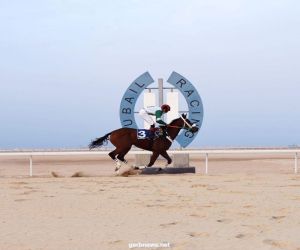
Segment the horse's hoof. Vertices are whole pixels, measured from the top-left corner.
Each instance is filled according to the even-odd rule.
[[[136,169],[141,170],[147,168],[147,166],[140,166],[136,167]]]
[[[147,167],[143,166],[134,166],[133,169],[136,170],[141,170]]]

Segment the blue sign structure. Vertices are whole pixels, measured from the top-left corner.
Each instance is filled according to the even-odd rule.
[[[150,74],[146,72],[140,76],[129,86],[124,95],[121,102],[120,107],[120,118],[122,127],[135,128],[137,129],[137,125],[134,116],[134,110],[136,102],[141,93],[154,81]],[[188,118],[192,123],[196,123],[199,128],[201,127],[203,119],[203,106],[201,98],[199,94],[191,82],[186,79],[186,78],[175,72],[172,73],[167,81],[169,83],[179,90],[184,97],[188,105],[189,112]],[[176,141],[183,147],[188,146],[196,137],[197,133],[193,133],[187,130],[182,130],[182,132],[177,136]]]
[[[134,114],[134,110],[136,102],[139,96],[143,91],[144,89],[154,82],[153,78],[151,76],[148,72],[145,72],[145,73],[138,77],[128,88],[123,96],[120,106],[120,118],[122,126],[123,127],[136,128],[137,130],[137,125],[135,121]]]
[[[188,105],[189,113],[188,118],[192,123],[196,123],[198,128],[200,129],[203,119],[203,106],[201,98],[199,94],[195,88],[190,81],[189,82],[186,78],[175,72],[172,72],[172,73],[167,81],[168,82],[175,87],[181,92],[185,99]],[[187,130],[185,130],[179,134],[176,139],[181,146],[184,147],[188,146],[194,139],[195,138],[197,133],[193,133]]]

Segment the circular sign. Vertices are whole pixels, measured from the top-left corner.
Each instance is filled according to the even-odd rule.
[[[137,129],[137,125],[135,120],[134,113],[135,105],[139,96],[154,80],[148,72],[146,72],[133,81],[127,89],[121,101],[120,108],[120,119],[122,127],[135,128]],[[196,124],[200,130],[203,119],[203,106],[201,98],[198,92],[191,82],[181,75],[173,71],[168,80],[166,81],[175,87],[184,97],[186,101],[188,108],[188,118],[191,122]],[[187,130],[182,130],[182,132],[176,137],[176,141],[180,144],[181,147],[185,147],[189,145],[195,138],[198,133],[193,133]]]

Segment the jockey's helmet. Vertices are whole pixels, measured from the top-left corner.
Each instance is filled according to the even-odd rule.
[[[164,104],[161,106],[161,110],[165,112],[171,111],[169,110],[171,109],[170,106],[168,104]]]

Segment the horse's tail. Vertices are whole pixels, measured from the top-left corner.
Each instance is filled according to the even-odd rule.
[[[108,140],[109,140],[109,137],[111,133],[106,134],[105,136],[98,138],[97,138],[90,143],[89,145],[89,149],[93,149],[94,148],[103,146],[104,143]]]

